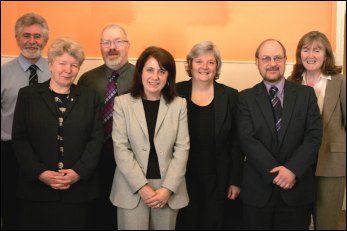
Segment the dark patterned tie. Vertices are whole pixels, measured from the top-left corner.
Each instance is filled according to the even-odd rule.
[[[274,117],[275,121],[275,128],[277,133],[278,133],[281,127],[282,109],[281,103],[279,99],[276,94],[278,92],[278,88],[273,86],[274,87],[271,87],[269,91],[271,103],[273,108]]]
[[[38,78],[37,71],[38,67],[35,65],[31,65],[29,68],[30,72],[29,81],[29,85],[33,85],[38,83]]]
[[[116,80],[119,75],[116,71],[113,71],[111,76],[112,77],[108,78],[108,83],[106,88],[104,105],[103,112],[104,132],[104,142],[105,142],[111,137],[112,127],[112,116],[114,101],[114,99],[117,94],[117,85]]]

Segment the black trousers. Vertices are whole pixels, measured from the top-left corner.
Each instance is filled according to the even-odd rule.
[[[114,157],[112,139],[111,139],[104,144],[99,163],[97,169],[99,177],[100,191],[100,197],[93,202],[94,212],[94,219],[92,227],[96,230],[117,230],[117,208],[111,203],[109,198],[113,181],[116,165]]]
[[[3,229],[8,230],[14,230],[18,229],[18,207],[19,203],[16,195],[18,180],[18,164],[13,150],[11,141],[1,141],[1,213],[3,225]]]
[[[209,175],[199,175],[201,176],[193,175],[195,176],[186,175],[188,192],[190,200],[188,206],[179,210],[176,225],[176,230],[219,230],[223,227],[226,193],[224,197],[220,197],[221,193],[218,191],[217,182],[217,176],[213,174]]]
[[[270,200],[266,206],[262,207],[257,207],[245,204],[243,206],[243,211],[244,225],[246,229],[253,230],[308,230],[310,223],[311,205],[295,206],[290,206],[285,203],[281,197],[279,189],[274,189]]]

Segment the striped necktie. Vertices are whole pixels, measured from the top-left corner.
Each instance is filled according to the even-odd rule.
[[[37,66],[33,64],[33,66],[32,64],[29,68],[30,72],[29,81],[29,85],[33,85],[38,83],[38,78],[37,71],[38,67]]]
[[[281,127],[282,113],[282,108],[281,103],[279,99],[276,94],[277,94],[278,90],[278,88],[273,86],[274,87],[271,87],[269,91],[271,103],[272,105],[275,122],[275,128],[277,133],[278,133]]]
[[[108,83],[106,88],[104,106],[102,113],[103,117],[104,127],[104,142],[105,142],[111,137],[112,127],[112,116],[114,101],[114,99],[117,94],[117,85],[116,80],[119,75],[117,71],[113,71],[111,76],[112,77],[108,78]]]

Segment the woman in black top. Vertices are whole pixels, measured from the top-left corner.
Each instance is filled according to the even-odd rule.
[[[178,94],[187,99],[189,134],[190,134],[191,144],[186,174],[187,186],[190,202],[187,207],[179,211],[177,222],[177,229],[222,229],[225,217],[225,211],[227,203],[227,198],[234,200],[239,196],[240,188],[242,159],[237,145],[237,141],[235,135],[235,115],[238,92],[234,89],[218,83],[215,80],[220,76],[221,60],[219,52],[213,43],[209,41],[205,41],[195,45],[187,56],[186,70],[191,80],[177,83],[176,87]]]

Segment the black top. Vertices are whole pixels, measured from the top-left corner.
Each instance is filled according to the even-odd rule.
[[[212,100],[210,104],[206,106],[200,106],[195,104],[191,101],[191,109],[188,116],[189,124],[190,137],[191,137],[190,164],[191,169],[195,174],[199,174],[207,175],[216,174],[215,144],[215,132],[214,100]]]
[[[149,155],[147,171],[146,176],[147,179],[161,179],[160,171],[159,166],[157,154],[154,143],[154,135],[156,122],[159,108],[160,100],[155,101],[151,101],[143,99],[143,103],[146,119],[148,130],[150,145],[150,151]]]
[[[56,110],[58,115],[58,118],[57,118],[59,126],[58,125],[57,138],[57,144],[59,156],[58,157],[58,161],[57,165],[58,169],[63,169],[64,167],[64,112],[66,111],[67,103],[67,102],[69,98],[69,94],[63,94],[57,93],[52,90],[51,90],[54,101],[56,106]]]

